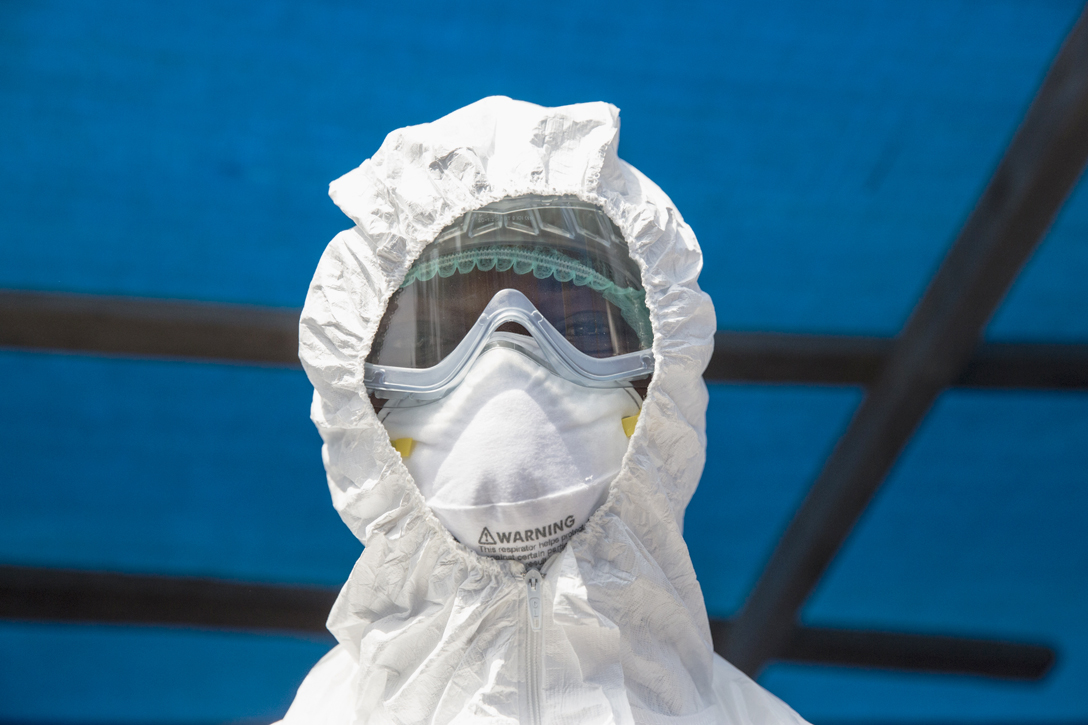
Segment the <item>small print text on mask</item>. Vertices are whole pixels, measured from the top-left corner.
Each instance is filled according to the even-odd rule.
[[[576,533],[574,516],[568,516],[561,520],[538,527],[508,531],[498,530],[492,531],[490,527],[483,527],[478,540],[479,553],[499,558],[527,561],[541,560],[562,549],[566,542]]]

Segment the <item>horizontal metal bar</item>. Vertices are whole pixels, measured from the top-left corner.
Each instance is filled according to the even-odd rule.
[[[163,625],[207,629],[264,630],[327,634],[325,623],[338,589],[246,583],[202,578],[154,576],[9,566],[0,566],[0,620]],[[1039,679],[1054,662],[1054,651],[1046,647],[965,638],[799,627],[781,659],[786,661],[918,671],[958,673],[1018,679]],[[726,620],[711,621],[716,650],[722,650],[730,625]]]
[[[335,589],[260,584],[201,578],[173,577],[7,566],[0,566],[0,619],[19,620],[171,625],[205,628],[283,630],[327,634],[324,624],[337,594]]]
[[[138,298],[0,290],[0,346],[130,356],[146,356],[176,359],[197,359],[298,366],[297,349],[298,310]]]
[[[703,377],[709,382],[794,383],[849,385],[866,385],[875,380],[889,353],[893,341],[889,338],[880,338],[753,332],[748,333],[719,331],[715,334],[713,355]]]
[[[1036,681],[1044,677],[1056,662],[1056,651],[1046,646],[985,639],[923,634],[800,626],[795,629],[776,659],[780,661],[860,668],[982,676],[1003,679]],[[724,620],[712,620],[711,625],[716,650],[724,656],[725,646],[732,623]]]
[[[875,382],[891,353],[895,340],[887,338],[768,333],[717,332],[715,336],[715,350],[704,377],[709,382],[792,383],[868,386]],[[1056,389],[1088,389],[1088,344],[1068,343],[1024,343],[990,342],[979,345],[961,373],[952,382],[955,387],[983,388]]]
[[[242,363],[297,366],[297,310],[150,299],[0,290],[0,346],[22,349],[96,353],[108,355],[227,361]],[[890,353],[894,340],[886,338],[751,332],[717,332],[714,353],[704,377],[709,382],[854,385],[865,386],[875,381]],[[961,387],[1039,389],[1088,389],[1088,344],[1014,343],[983,343],[953,385]]]
[[[953,384],[958,387],[981,388],[1061,389],[1088,389],[1088,345],[1081,344],[1025,343],[993,343],[980,344]]]
[[[704,376],[708,382],[726,382],[820,384],[868,386],[875,382],[891,353],[895,340],[891,338],[836,336],[755,332],[748,333],[719,331],[715,336],[714,354]],[[1070,343],[1034,343],[985,342],[978,346],[963,370],[952,382],[953,387],[1040,389],[1088,389],[1088,344]]]

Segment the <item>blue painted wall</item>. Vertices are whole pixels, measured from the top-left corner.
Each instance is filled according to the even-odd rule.
[[[623,109],[622,154],[668,191],[700,237],[707,258],[702,284],[714,296],[721,329],[892,334],[900,327],[987,180],[1081,3],[1071,1],[686,3],[679,9],[624,3],[476,4],[470,8],[439,4],[40,2],[7,0],[0,13],[0,286],[299,306],[323,245],[349,222],[326,197],[326,184],[373,154],[388,130],[433,119],[486,95],[499,93],[548,105],[602,99]],[[304,375],[284,370],[0,351],[0,562],[338,585],[360,549],[328,504]],[[812,623],[1001,636],[1055,643],[1062,659],[1052,677],[1037,685],[775,665],[762,680],[812,721],[1070,722],[1088,720],[1088,536],[1088,395],[957,392],[943,396],[803,614]],[[277,717],[327,641],[144,628],[0,624],[0,721],[223,722]],[[736,611],[779,534],[861,397],[858,390],[716,385],[711,393],[709,465],[687,523],[687,536],[712,614]],[[1088,193],[1082,183],[987,331],[992,339],[1088,340]]]

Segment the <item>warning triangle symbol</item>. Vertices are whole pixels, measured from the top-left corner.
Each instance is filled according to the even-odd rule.
[[[478,544],[483,545],[495,545],[496,542],[488,528],[484,527],[481,534],[479,539]]]

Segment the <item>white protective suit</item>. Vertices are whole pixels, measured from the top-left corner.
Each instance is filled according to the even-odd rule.
[[[330,195],[357,225],[333,238],[317,267],[300,322],[300,358],[315,390],[311,415],[324,441],[323,456],[335,508],[365,547],[331,612],[327,625],[340,643],[312,669],[282,723],[303,725],[362,723],[548,723],[804,724],[798,714],[713,653],[706,607],[682,534],[683,514],[704,469],[707,392],[701,375],[711,355],[715,318],[709,297],[696,285],[702,259],[695,237],[664,192],[618,156],[619,110],[604,102],[549,108],[492,96],[430,123],[391,132],[375,156],[331,185]],[[492,202],[529,194],[572,195],[601,207],[621,230],[641,271],[654,334],[655,372],[620,472],[583,530],[545,564],[540,596],[530,593],[522,563],[482,557],[457,542],[429,509],[365,395],[362,367],[388,301],[423,248],[457,217]],[[539,617],[530,617],[530,603],[543,605]]]

